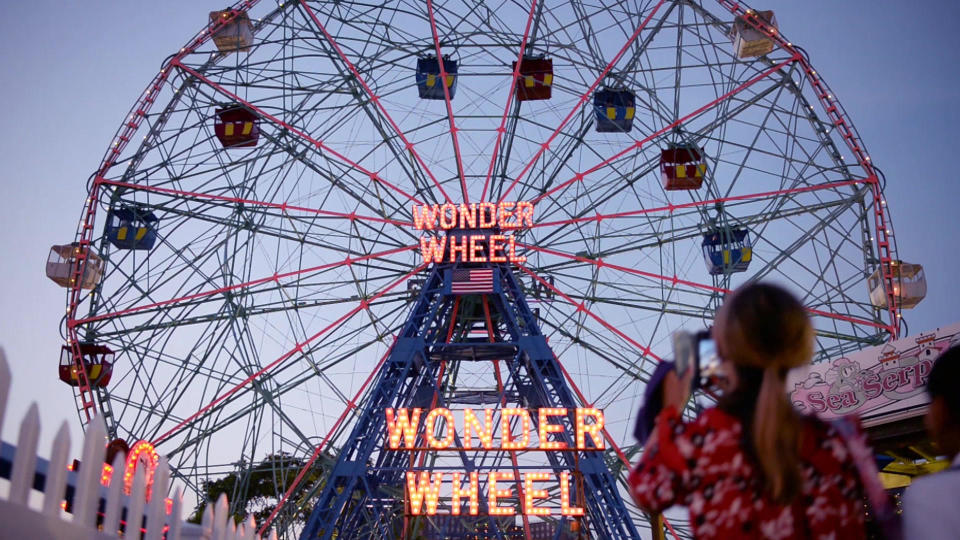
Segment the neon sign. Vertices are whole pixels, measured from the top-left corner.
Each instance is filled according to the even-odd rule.
[[[129,496],[132,490],[135,474],[138,467],[145,467],[145,474],[146,498],[150,500],[155,472],[159,463],[159,456],[152,443],[145,441],[139,441],[127,452],[123,474],[124,492]],[[100,483],[105,487],[109,487],[114,475],[114,470],[111,464],[105,463],[102,468]]]
[[[145,441],[139,441],[133,445],[127,456],[123,480],[124,480],[124,492],[129,495],[133,487],[134,477],[137,467],[146,467],[145,472],[146,496],[148,501],[151,497],[152,488],[155,471],[159,463],[159,456],[152,443]]]
[[[599,451],[605,448],[602,432],[604,425],[603,411],[593,408],[543,408],[532,410],[519,408],[483,409],[481,414],[469,408],[461,411],[459,432],[454,413],[447,408],[435,408],[425,412],[420,408],[387,408],[385,412],[387,434],[386,449],[392,451],[482,451]],[[583,516],[584,509],[571,503],[570,471],[553,472],[533,471],[520,474],[514,471],[490,471],[486,473],[487,492],[486,497],[490,515],[507,516],[516,514],[516,507],[499,505],[498,501],[513,497],[512,483],[523,483],[521,514],[551,516],[557,508],[535,504],[551,497],[544,484],[552,480],[559,487],[560,499],[559,514],[565,516]],[[479,516],[480,486],[480,473],[476,471],[464,472],[436,472],[422,471],[407,471],[405,488],[410,514],[415,515],[437,515],[442,486],[449,483],[450,514],[461,515],[466,500],[468,515]],[[520,425],[520,433],[514,433],[511,424]],[[566,424],[555,420],[573,416]],[[534,414],[537,419],[537,428],[532,427]],[[453,444],[458,439],[463,442],[459,448]],[[568,425],[573,428],[573,433],[568,432]],[[495,422],[497,411],[500,418]]]
[[[519,264],[526,261],[526,257],[516,253],[516,244],[514,236],[503,232],[533,227],[534,204],[523,201],[518,202],[505,201],[498,203],[487,202],[475,203],[421,205],[415,204],[412,210],[416,230],[442,232],[457,229],[463,230],[465,234],[449,234],[444,238],[426,235],[422,236],[419,243],[422,259],[425,264],[458,261],[480,263],[486,262]]]

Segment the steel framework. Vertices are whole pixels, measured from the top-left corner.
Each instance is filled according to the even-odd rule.
[[[780,280],[802,297],[818,328],[818,358],[833,357],[896,336],[901,318],[889,271],[897,251],[882,179],[847,113],[801,49],[742,5],[724,0],[626,0],[598,3],[430,1],[425,4],[291,1],[274,6],[247,0],[233,6],[252,20],[253,43],[245,51],[219,51],[212,38],[232,17],[210,23],[167,59],[134,105],[90,180],[76,239],[79,252],[67,298],[64,334],[81,369],[80,342],[105,343],[118,354],[110,387],[92,387],[80,368],[77,408],[83,422],[100,411],[112,437],[152,440],[169,458],[176,478],[201,500],[206,482],[234,473],[239,478],[230,500],[242,507],[251,491],[250,472],[266,454],[333,455],[353,445],[353,426],[381,367],[432,271],[418,259],[412,204],[522,200],[536,205],[536,222],[515,235],[527,262],[502,275],[523,291],[579,402],[604,408],[612,441],[630,441],[631,417],[656,362],[669,350],[669,334],[678,328],[709,325],[723,294],[748,280]],[[159,218],[157,244],[149,251],[122,250],[109,242],[102,219],[111,210],[142,207]],[[703,152],[705,172],[701,189],[669,191],[660,183],[660,151],[678,143],[694,145]],[[752,236],[753,259],[746,271],[710,273],[703,263],[702,240],[714,230],[726,238],[745,228]],[[604,87],[628,88],[637,99],[632,131],[598,133],[591,97]],[[444,100],[417,100],[415,65],[426,55],[459,60],[457,96],[444,89]],[[215,134],[217,109],[241,107],[259,119],[257,146],[224,148]],[[550,56],[556,71],[550,100],[516,100],[523,56]],[[757,58],[737,58],[728,37],[735,16],[771,37],[773,51]],[[92,292],[79,286],[87,253],[96,253],[105,263],[105,278]],[[889,301],[882,310],[872,306],[864,280],[880,268]],[[468,387],[480,374],[447,369],[448,386]],[[295,486],[281,481],[273,501],[284,502]],[[506,370],[504,382],[516,386],[527,374]],[[625,458],[638,449],[624,443]]]
[[[460,371],[462,363],[492,363],[489,392],[492,402],[502,406],[534,409],[563,407],[570,410],[587,405],[575,399],[515,276],[507,265],[495,265],[492,294],[462,295],[451,293],[451,275],[456,265],[437,265],[429,275],[387,360],[376,376],[368,398],[360,410],[346,446],[342,448],[321,492],[301,538],[365,537],[399,537],[398,517],[403,516],[404,501],[396,495],[396,486],[405,485],[405,471],[431,470],[439,464],[409,466],[415,460],[403,452],[385,451],[387,433],[384,412],[391,407],[448,407],[464,397],[448,373]],[[580,479],[587,512],[580,533],[595,538],[640,538],[601,453],[586,451],[560,451],[550,454],[549,464],[555,472],[566,471]],[[459,462],[466,472],[504,469],[519,474],[516,451],[499,450],[495,456],[478,460],[476,452],[463,450]],[[492,515],[488,514],[490,537],[505,538]],[[569,448],[576,447],[568,429],[564,440]],[[518,482],[515,506],[522,502],[522,490]],[[471,316],[478,306],[482,308],[483,317]],[[506,378],[500,376],[500,362],[506,367]],[[472,529],[464,528],[461,535],[476,534]],[[469,337],[479,329],[486,337]],[[524,526],[529,537],[529,523],[525,517]],[[483,480],[480,490],[484,492],[489,488]]]

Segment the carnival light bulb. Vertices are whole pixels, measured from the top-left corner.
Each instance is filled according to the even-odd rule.
[[[509,516],[515,514],[515,507],[501,507],[496,505],[499,498],[507,498],[512,496],[512,488],[501,489],[497,489],[497,483],[498,479],[507,480],[514,480],[515,476],[513,472],[506,472],[492,471],[488,473],[488,508],[490,515],[495,516]]]
[[[468,408],[464,410],[464,443],[466,448],[472,448],[472,438],[474,431],[479,438],[484,449],[492,449],[493,445],[493,410],[488,408],[484,409],[484,422],[482,425],[472,409]]]
[[[538,481],[545,481],[550,479],[550,473],[544,472],[529,472],[524,474],[524,494],[525,498],[524,513],[528,515],[546,516],[551,514],[550,508],[546,507],[538,507],[534,506],[534,499],[545,499],[549,496],[547,490],[543,489],[534,489],[533,484]]]
[[[604,417],[602,411],[595,408],[578,408],[576,411],[576,440],[578,449],[587,449],[586,442],[586,433],[590,434],[594,446],[589,448],[604,449],[604,440],[601,434],[604,426]],[[589,424],[585,421],[589,417],[594,418],[594,423]]]
[[[564,429],[563,425],[559,424],[551,424],[548,417],[555,416],[567,416],[567,408],[540,408],[538,412],[538,420],[539,430],[538,434],[540,443],[541,450],[559,450],[567,448],[566,442],[562,441],[549,441],[549,433],[561,433]]]
[[[414,515],[420,515],[424,500],[426,503],[426,515],[435,515],[439,501],[439,492],[443,478],[443,472],[434,473],[432,483],[429,471],[422,471],[418,474],[410,470],[406,474],[408,499],[410,503],[410,512]]]
[[[570,473],[566,471],[560,472],[561,492],[561,514],[565,516],[582,516],[585,510],[581,507],[571,507],[570,504],[569,477]]]
[[[396,409],[388,408],[385,410],[387,427],[389,434],[388,443],[390,449],[396,449],[400,448],[401,437],[403,439],[407,448],[414,448],[416,443],[416,437],[422,409],[414,407],[412,417],[409,413],[409,409],[405,408]]]
[[[443,408],[435,408],[430,411],[426,419],[426,441],[429,446],[436,449],[444,449],[450,447],[454,441],[455,435],[453,414],[449,409]],[[437,416],[442,416],[444,420],[445,435],[443,439],[439,440],[435,438],[435,427]]]
[[[524,449],[528,447],[530,442],[530,418],[529,413],[526,409],[514,408],[505,408],[501,410],[501,431],[502,447],[506,450],[511,450]],[[510,418],[517,415],[521,420],[521,438],[518,440],[514,440],[510,424]]]
[[[478,472],[474,471],[469,473],[468,478],[468,487],[464,489],[461,484],[461,473],[457,472],[453,474],[452,515],[461,515],[461,497],[465,495],[469,498],[469,514],[475,516],[479,514],[479,476]]]

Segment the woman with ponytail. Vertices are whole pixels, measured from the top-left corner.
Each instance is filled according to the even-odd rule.
[[[691,369],[682,381],[671,371],[663,383],[663,409],[645,446],[644,454],[628,479],[636,502],[647,511],[660,512],[674,505],[688,506],[695,538],[865,539],[863,492],[854,460],[843,438],[828,424],[796,413],[788,399],[785,382],[788,370],[807,364],[813,355],[814,330],[800,301],[780,287],[758,283],[744,286],[729,295],[718,313],[712,331],[724,375],[723,394],[716,405],[687,423],[679,417],[689,397]]]

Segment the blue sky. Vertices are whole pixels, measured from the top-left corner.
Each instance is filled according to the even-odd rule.
[[[0,284],[0,340],[13,366],[12,414],[18,418],[31,400],[40,400],[45,442],[49,439],[64,418],[79,433],[72,395],[56,378],[65,292],[43,277],[43,266],[50,244],[71,242],[86,194],[85,185],[137,95],[159,69],[161,62],[205,24],[208,10],[223,8],[224,2],[172,0],[157,3],[97,2],[5,2],[0,5],[0,94],[5,110],[0,138],[3,196],[0,200],[0,251],[4,254]],[[887,194],[901,259],[925,265],[929,289],[927,300],[905,316],[913,333],[958,321],[960,294],[953,278],[960,261],[955,248],[960,227],[954,214],[960,191],[955,171],[959,92],[956,67],[960,62],[960,38],[954,28],[960,17],[960,2],[924,1],[921,9],[891,2],[810,0],[803,2],[773,2],[753,7],[775,9],[784,35],[807,50],[814,66],[830,84],[859,131],[875,163],[887,174]],[[3,440],[15,440],[15,426],[7,421]]]

